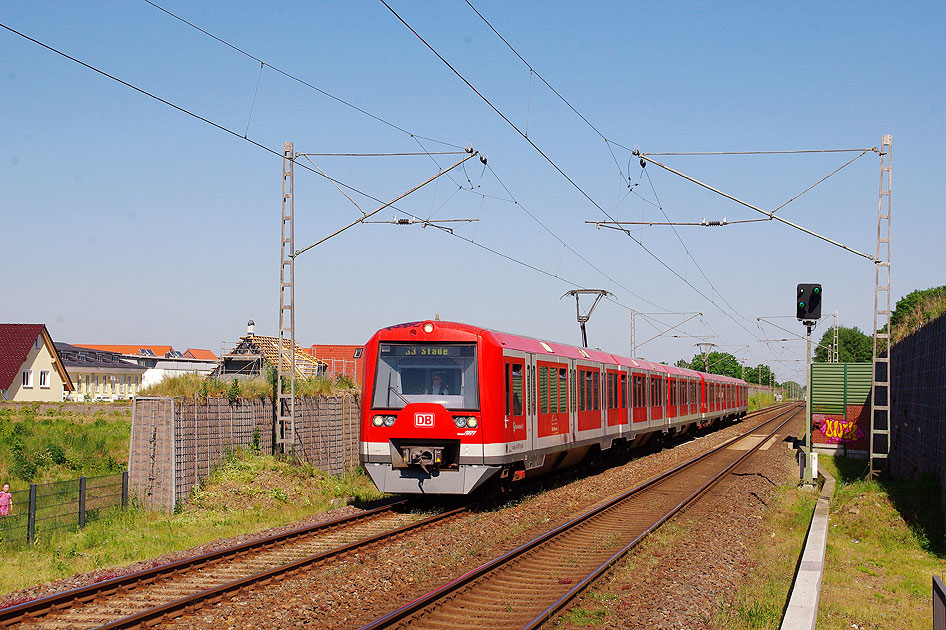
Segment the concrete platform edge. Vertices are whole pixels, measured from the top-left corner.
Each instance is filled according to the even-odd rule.
[[[823,576],[830,501],[833,495],[836,480],[828,473],[821,471],[821,476],[825,478],[814,512],[802,556],[794,582],[787,607],[780,628],[782,630],[815,630],[822,578]]]

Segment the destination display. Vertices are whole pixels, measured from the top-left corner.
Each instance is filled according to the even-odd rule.
[[[475,346],[471,345],[420,344],[381,344],[380,349],[381,356],[407,357],[439,357],[458,358],[475,356]]]

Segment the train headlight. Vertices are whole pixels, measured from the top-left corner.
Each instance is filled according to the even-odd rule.
[[[478,425],[478,421],[476,417],[470,416],[467,420],[466,424],[470,428],[476,428]]]
[[[432,333],[434,329],[434,325],[430,322],[426,322],[423,326],[423,331],[428,334]]]
[[[454,416],[453,419],[455,424],[457,428],[465,428],[466,424],[466,417],[460,416]]]
[[[383,425],[384,424],[384,420],[383,416],[379,415],[375,415],[372,420],[373,427],[374,426],[379,427]]]
[[[393,415],[383,416],[383,424],[387,427],[392,427],[396,420],[396,416]]]

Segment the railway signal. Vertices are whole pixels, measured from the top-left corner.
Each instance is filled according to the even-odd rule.
[[[822,296],[822,287],[820,283],[799,283],[797,287],[796,310],[796,317],[806,328],[807,353],[806,360],[806,381],[809,385],[809,390],[806,397],[806,432],[802,482],[806,485],[814,485],[814,470],[816,466],[816,460],[813,454],[811,428],[810,368],[811,360],[811,334],[812,328],[821,316]]]
[[[815,283],[799,283],[797,289],[796,316],[799,321],[815,321],[821,318],[822,292],[821,284]]]

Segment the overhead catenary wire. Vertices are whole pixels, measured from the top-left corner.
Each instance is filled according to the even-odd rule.
[[[465,84],[499,116],[536,150],[552,167],[584,197],[611,221],[616,220],[532,140],[484,95],[403,18],[384,0],[379,0],[395,17],[406,28]],[[625,234],[634,241],[649,255],[703,298],[707,300],[749,334],[755,336],[750,330],[746,328],[713,300],[671,267],[631,234],[630,231],[624,230]]]
[[[574,113],[592,129],[606,144],[619,171],[623,178],[624,174],[619,162],[611,149],[610,144],[620,145],[611,141],[592,123],[544,78],[492,24],[469,0],[465,0],[467,4],[473,11],[489,28],[520,60],[530,70],[530,95],[531,93],[531,78],[533,74]]]
[[[256,147],[283,159],[282,153],[209,119],[87,63],[0,22],[1,27],[29,41],[107,78],[202,122],[218,130],[249,143]],[[456,234],[451,235],[505,259],[543,274],[566,282],[571,286],[577,287],[581,285],[571,281],[494,249]],[[380,199],[328,175],[313,167],[297,162],[300,167],[324,178],[336,185],[380,203],[385,203]],[[349,197],[353,204],[364,214],[360,206]],[[407,213],[394,206],[390,206],[399,212]],[[622,304],[626,308],[630,308]]]
[[[143,0],[144,2],[175,19],[239,53],[265,66],[282,75],[307,87],[341,104],[411,137],[417,137],[446,146],[463,150],[463,146],[416,134],[394,123],[364,109],[307,81],[280,68],[258,57],[161,6],[152,0]]]
[[[657,161],[652,159],[648,153],[637,152],[643,161],[644,160],[668,171],[711,191],[742,205],[808,234],[869,260],[874,261],[874,256],[861,252],[828,237],[819,234],[802,226],[775,215],[774,212],[768,212],[756,206],[718,189]]]
[[[735,155],[763,155],[796,154],[833,153],[854,152],[878,152],[877,146],[869,148],[831,149],[780,150],[740,151],[691,152],[647,152],[646,155],[671,156],[712,156]]]

